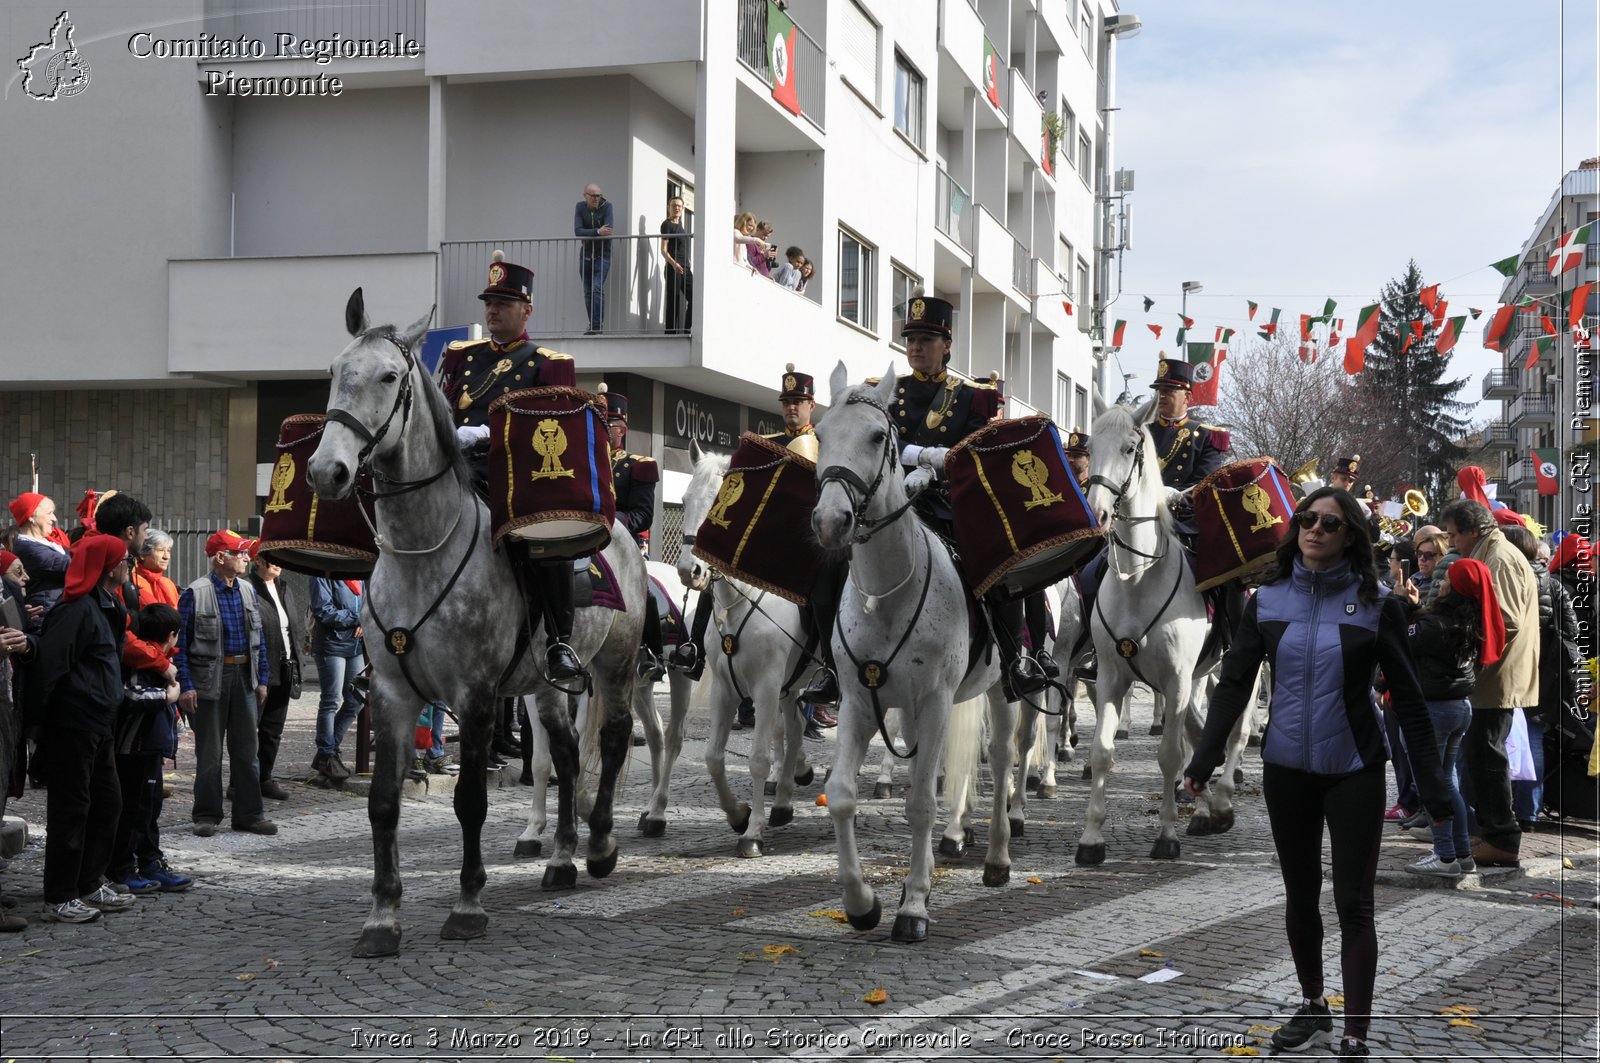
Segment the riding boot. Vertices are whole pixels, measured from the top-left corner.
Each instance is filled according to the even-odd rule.
[[[498,711],[495,718],[495,729],[492,752],[501,757],[520,757],[522,752],[521,747],[512,737],[515,732],[516,708],[516,698],[502,698],[500,702]]]
[[[559,682],[588,677],[570,643],[574,618],[573,567],[569,560],[534,563],[530,568],[538,593],[539,603],[530,603],[530,624],[533,619],[533,611],[541,608],[546,624],[546,659],[548,680]]]
[[[835,706],[840,702],[841,692],[831,642],[847,570],[847,560],[829,558],[820,563],[814,579],[809,598],[810,618],[814,627],[823,666],[813,677],[807,688],[799,694],[799,699],[814,705]]]
[[[526,703],[522,703],[517,712],[519,728],[519,743],[522,766],[519,782],[522,785],[532,785],[533,739],[532,722],[526,707]]]
[[[991,601],[990,607],[995,637],[1001,651],[1003,666],[1003,679],[1009,694],[1019,696],[1036,693],[1045,688],[1046,678],[1036,661],[1025,653],[1022,637],[1024,614],[1022,601]]]
[[[1049,625],[1048,608],[1043,591],[1037,591],[1023,599],[1028,637],[1034,652],[1033,656],[1047,678],[1056,680],[1060,675],[1060,669],[1049,650]]]
[[[711,591],[709,585],[698,598],[688,638],[676,648],[670,663],[672,667],[683,672],[692,680],[699,680],[703,673],[705,661],[704,640],[713,607]]]
[[[663,643],[659,611],[654,594],[647,592],[645,610],[645,621],[637,668],[638,675],[653,683],[664,677],[665,673],[663,662]]]

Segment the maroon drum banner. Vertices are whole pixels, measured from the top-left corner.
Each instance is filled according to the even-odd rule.
[[[359,474],[355,491],[344,500],[321,499],[307,480],[307,466],[321,441],[326,418],[321,414],[298,414],[285,419],[281,425],[260,535],[259,555],[289,570],[316,577],[339,578],[363,578],[370,575],[378,557],[373,531],[360,510],[360,495],[371,488],[370,473]]]
[[[506,393],[492,402],[489,413],[488,498],[496,543],[508,535],[524,541],[535,556],[575,558],[589,555],[609,541],[616,508],[604,409],[596,397],[573,387],[541,387]]]
[[[964,570],[978,596],[991,592],[1004,600],[1022,597],[1072,574],[1092,557],[1101,544],[1103,529],[1097,524],[1066,458],[1057,428],[1048,418],[1038,416],[995,422],[975,432],[950,449],[944,462],[950,489],[956,539]]]
[[[1199,533],[1193,562],[1197,589],[1203,591],[1237,578],[1249,578],[1274,564],[1276,550],[1290,529],[1295,506],[1288,479],[1272,458],[1263,456],[1226,465],[1199,482],[1190,494]]]
[[[799,605],[806,606],[820,558],[820,550],[811,534],[811,518],[818,496],[814,463],[777,442],[747,432],[742,435],[716,500],[697,530],[693,554],[721,573],[776,594]]]

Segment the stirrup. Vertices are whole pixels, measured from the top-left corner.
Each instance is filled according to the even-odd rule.
[[[351,682],[352,696],[359,701],[362,705],[366,705],[369,699],[371,686],[371,667],[369,663]]]
[[[1047,678],[1039,663],[1027,654],[1019,654],[1017,658],[1011,662],[1007,669],[1007,675],[1012,691],[1019,695],[1038,693],[1046,688]]]
[[[840,690],[836,674],[824,665],[814,673],[808,686],[797,695],[797,703],[809,703],[822,706],[837,706],[840,700]]]
[[[1058,679],[1060,675],[1060,668],[1053,656],[1047,649],[1039,649],[1033,657],[1047,679]]]
[[[562,639],[547,644],[544,680],[559,691],[570,695],[585,694],[592,690],[591,676],[581,663],[572,647]],[[557,669],[558,659],[564,654],[568,656],[570,663],[562,662],[563,667]]]
[[[659,658],[650,647],[641,645],[636,666],[637,675],[654,683],[665,677],[666,669]]]

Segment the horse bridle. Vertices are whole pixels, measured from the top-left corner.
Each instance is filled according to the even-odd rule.
[[[342,408],[330,407],[325,415],[327,421],[343,425],[363,440],[364,444],[357,456],[357,469],[368,469],[375,479],[396,488],[389,491],[370,490],[361,492],[372,498],[396,497],[424,487],[438,480],[450,470],[452,463],[447,459],[439,471],[419,480],[394,480],[371,467],[371,457],[376,448],[388,434],[397,414],[401,417],[397,436],[403,435],[407,427],[414,400],[412,374],[419,366],[410,347],[385,332],[382,336],[399,350],[404,360],[406,368],[390,411],[376,432],[370,431],[359,418]]]
[[[1111,543],[1129,553],[1155,561],[1161,559],[1165,554],[1151,554],[1140,550],[1129,543],[1117,533],[1115,525],[1118,521],[1133,524],[1150,522],[1159,520],[1159,515],[1140,516],[1130,515],[1122,510],[1133,481],[1144,470],[1145,452],[1143,442],[1146,437],[1144,429],[1139,428],[1140,445],[1135,448],[1135,458],[1120,486],[1100,474],[1090,475],[1084,482],[1083,487],[1098,486],[1104,487],[1114,498],[1108,535]]]
[[[905,503],[884,517],[875,519],[867,517],[867,510],[887,475],[891,462],[899,461],[896,446],[898,432],[887,407],[865,392],[857,391],[846,398],[845,405],[863,404],[871,406],[883,414],[889,428],[875,476],[869,485],[853,470],[841,465],[832,465],[825,468],[818,474],[819,491],[830,483],[840,483],[852,502],[852,518],[857,529],[851,543],[864,544],[878,531],[897,520],[912,506],[914,499],[908,497]]]

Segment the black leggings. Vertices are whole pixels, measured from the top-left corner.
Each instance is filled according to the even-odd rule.
[[[1324,994],[1322,945],[1324,935],[1320,908],[1323,825],[1326,821],[1331,844],[1334,903],[1339,918],[1346,1036],[1366,1041],[1370,1020],[1378,953],[1374,916],[1374,884],[1383,827],[1385,777],[1382,766],[1343,776],[1317,775],[1268,763],[1263,766],[1263,791],[1286,893],[1285,921],[1288,940],[1304,997],[1314,999]]]

